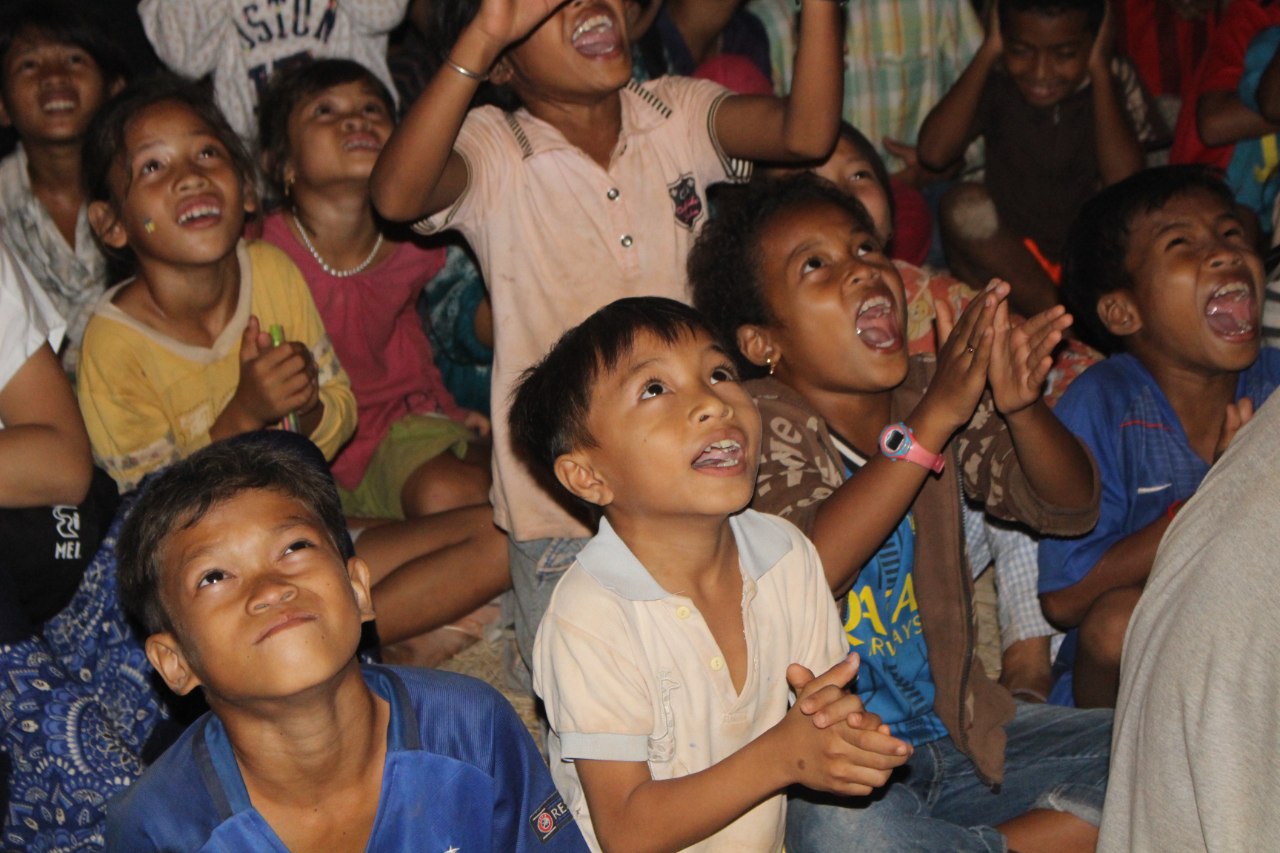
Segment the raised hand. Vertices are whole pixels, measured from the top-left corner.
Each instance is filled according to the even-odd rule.
[[[272,346],[270,336],[262,331],[258,317],[251,317],[242,336],[240,356],[240,380],[231,404],[236,406],[260,428],[272,425],[291,412],[306,413],[317,406],[319,392],[316,366],[308,348],[298,341],[287,341],[279,346]]]
[[[1109,79],[1110,71],[1110,64],[1114,49],[1115,37],[1115,23],[1110,0],[1104,0],[1104,15],[1095,36],[1088,61],[1088,68],[1095,81],[1105,81]]]
[[[470,26],[486,37],[499,51],[529,35],[535,28],[561,7],[567,4],[568,0],[483,0]]]
[[[994,280],[971,301],[957,320],[953,320],[952,308],[945,300],[935,301],[937,337],[939,343],[936,372],[917,410],[920,414],[945,418],[947,427],[952,431],[966,423],[971,418],[985,388],[995,337],[993,323],[997,309],[1008,298],[1009,286],[1006,282]]]
[[[1223,423],[1214,455],[1215,462],[1223,455],[1239,430],[1252,419],[1255,411],[1252,400],[1247,397],[1243,397],[1237,401],[1227,405],[1225,410]]]
[[[1052,352],[1073,320],[1063,306],[1055,306],[1016,326],[1012,324],[1007,303],[1000,303],[993,320],[994,340],[988,378],[997,410],[1006,416],[1018,412],[1040,399],[1045,381],[1052,366]]]

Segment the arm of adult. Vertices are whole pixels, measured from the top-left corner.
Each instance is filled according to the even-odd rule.
[[[0,502],[0,506],[11,508],[81,503],[87,493],[92,475],[92,460],[87,433],[68,380],[50,346],[46,343],[34,352],[0,390]]]

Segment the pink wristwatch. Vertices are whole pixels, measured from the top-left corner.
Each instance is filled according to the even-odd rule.
[[[909,461],[940,474],[944,468],[945,460],[941,454],[935,454],[927,450],[917,443],[914,433],[903,421],[885,426],[880,435],[879,446],[881,453],[893,461]]]

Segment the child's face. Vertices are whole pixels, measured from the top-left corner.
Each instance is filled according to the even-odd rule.
[[[882,186],[877,179],[871,162],[854,143],[841,136],[830,158],[820,166],[813,169],[815,173],[839,186],[859,200],[867,210],[875,226],[877,238],[885,245],[892,234],[893,224],[890,219],[888,189]]]
[[[174,630],[150,636],[147,642],[148,657],[172,689],[183,695],[202,683],[213,696],[226,701],[287,697],[328,681],[352,661],[359,641],[361,622],[373,618],[366,566],[355,557],[346,565],[320,519],[299,501],[274,491],[249,490],[211,508],[194,526],[173,531],[161,549],[160,597]]]
[[[1088,72],[1088,61],[1095,35],[1087,29],[1087,14],[1081,10],[1072,10],[1059,14],[1047,15],[1031,11],[1013,12],[1008,15],[1003,31],[1003,64],[1024,98],[1033,106],[1048,107],[1061,101],[1081,86]]]
[[[213,264],[233,251],[242,231],[245,212],[254,209],[253,199],[245,193],[244,180],[215,130],[184,104],[165,100],[147,107],[129,122],[124,135],[125,151],[112,168],[110,180],[113,195],[120,200],[118,214],[106,202],[94,201],[89,215],[105,244],[117,248],[131,246],[139,258],[186,266]]]
[[[15,37],[2,61],[3,88],[0,99],[0,124],[13,126],[20,139],[28,145],[78,141],[82,138],[90,122],[110,92],[97,63],[89,53],[78,46],[49,40],[37,31],[26,30]],[[120,81],[111,81],[113,90],[119,88]]]
[[[730,358],[707,334],[700,333],[682,336],[672,345],[648,333],[638,335],[630,352],[611,371],[599,377],[592,394],[587,426],[596,446],[576,449],[557,460],[557,473],[565,485],[581,497],[604,507],[614,525],[632,518],[650,522],[694,516],[726,517],[744,507],[752,496],[759,457],[760,419],[753,401],[740,384]]]
[[[631,75],[631,52],[626,26],[626,17],[621,0],[575,0],[563,5],[526,38],[504,54],[495,73],[495,82],[509,84],[527,102],[546,99],[567,102],[574,102],[615,92],[627,83]]]
[[[1130,224],[1125,264],[1134,281],[1132,290],[1118,290],[1099,299],[1099,314],[1112,332],[1126,338],[1126,344],[1168,364],[1214,371],[1240,371],[1255,361],[1259,347],[1258,328],[1264,278],[1263,267],[1233,209],[1207,192],[1196,191],[1177,196],[1158,210],[1136,216]]]
[[[760,270],[765,300],[775,321],[760,331],[754,347],[744,344],[744,351],[753,362],[763,364],[766,353],[776,362],[776,375],[807,397],[812,394],[873,393],[894,388],[905,379],[908,355],[905,340],[905,297],[901,278],[874,235],[865,229],[851,213],[836,204],[823,202],[780,212],[762,230],[759,246]]]
[[[284,171],[284,178],[313,187],[322,187],[334,182],[355,181],[367,182],[379,154],[394,126],[390,113],[375,87],[362,80],[341,84],[314,94],[299,103],[292,111],[288,123],[289,155]]]

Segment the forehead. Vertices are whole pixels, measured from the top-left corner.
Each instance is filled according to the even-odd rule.
[[[376,97],[380,102],[384,102],[380,90],[367,78],[362,77],[354,80],[350,80],[315,89],[303,95],[298,101],[299,105],[310,103],[325,97]]]
[[[1132,242],[1152,238],[1163,229],[1179,222],[1204,221],[1215,221],[1225,218],[1237,218],[1235,207],[1206,188],[1192,188],[1177,194],[1155,209],[1138,211],[1131,219],[1128,228]]]
[[[139,148],[160,142],[192,137],[217,137],[216,131],[188,105],[176,100],[164,100],[146,106],[126,122],[123,135],[126,151],[131,152]]]
[[[799,245],[814,238],[816,234],[842,234],[871,233],[872,225],[835,201],[815,199],[780,209],[761,228],[760,251],[765,263],[781,261]]]
[[[1084,10],[1071,9],[1048,13],[1031,10],[1012,11],[1006,16],[1003,31],[1007,37],[1022,42],[1046,45],[1077,41],[1090,35],[1087,26],[1087,16]]]
[[[718,344],[705,330],[680,328],[673,340],[667,340],[655,332],[647,329],[638,330],[633,337],[629,347],[622,351],[613,365],[600,371],[596,387],[612,385],[624,381],[644,366],[662,361],[700,360],[710,351],[718,351]]]
[[[304,525],[323,529],[322,519],[306,504],[293,496],[269,489],[248,489],[212,505],[193,523],[191,513],[181,518],[164,541],[161,554],[165,569],[178,569],[194,552],[237,545],[247,532]]]

